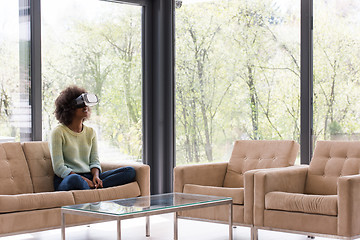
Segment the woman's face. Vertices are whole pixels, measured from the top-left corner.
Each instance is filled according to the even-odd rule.
[[[90,112],[91,112],[89,107],[87,106],[86,106],[82,108],[78,108],[76,109],[74,119],[77,118],[75,119],[80,119],[84,120],[89,118],[90,116]]]

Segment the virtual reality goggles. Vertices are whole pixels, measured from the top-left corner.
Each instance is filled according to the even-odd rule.
[[[98,99],[96,95],[91,93],[84,93],[82,94],[74,100],[75,106],[77,108],[82,108],[86,106],[90,107],[95,105],[98,104]]]

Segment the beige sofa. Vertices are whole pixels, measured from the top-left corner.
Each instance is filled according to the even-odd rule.
[[[47,142],[27,142],[25,143],[4,143],[0,144],[0,236],[43,230],[60,227],[61,226],[60,211],[61,206],[116,199],[150,195],[150,170],[149,166],[140,164],[125,164],[135,168],[136,172],[136,181],[125,185],[103,189],[60,192],[55,192],[53,185],[53,171]],[[90,223],[100,220],[87,217],[72,215],[66,217],[66,224],[73,225]],[[120,167],[123,165],[113,163],[109,164],[102,163],[103,172],[104,171]]]
[[[293,165],[296,159],[300,145],[294,141],[256,141],[242,140],[235,142],[232,154],[229,162],[204,164],[184,166],[179,166],[174,169],[174,192],[180,192],[198,194],[222,196],[232,197],[233,201],[233,220],[235,225],[241,225],[252,226],[253,222],[253,177],[255,172],[259,169],[281,167],[287,167]],[[185,211],[180,213],[180,217],[187,218],[207,220],[222,222],[228,221],[228,213],[227,206],[216,207],[196,210]]]
[[[254,239],[257,239],[257,229],[265,229],[295,232],[310,235],[321,235],[323,234],[338,238],[349,239],[359,237],[360,233],[360,142],[317,141],[313,157],[309,166],[303,166],[291,167],[287,169],[265,170],[255,173],[255,189],[254,222],[255,228],[254,235]]]

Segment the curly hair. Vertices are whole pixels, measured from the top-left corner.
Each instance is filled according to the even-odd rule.
[[[77,87],[79,86],[72,85],[63,90],[60,94],[55,101],[55,109],[54,113],[57,120],[61,123],[65,125],[69,125],[72,121],[75,114],[76,108],[73,102],[73,101],[83,93],[84,93],[88,92],[83,88]]]

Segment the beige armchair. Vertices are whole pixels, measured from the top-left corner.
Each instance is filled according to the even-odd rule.
[[[293,141],[254,141],[242,140],[235,142],[231,158],[228,163],[215,163],[184,166],[179,166],[174,169],[174,191],[188,193],[221,196],[232,197],[233,201],[233,220],[235,225],[253,226],[253,177],[256,170],[252,169],[259,169],[279,167],[287,167],[293,165],[297,156],[299,148],[299,144]],[[219,206],[217,207],[200,209],[181,212],[179,217],[203,220],[208,220],[220,222],[228,222],[228,211],[227,206]]]
[[[318,141],[314,153],[312,160],[309,166],[305,166],[291,167],[287,169],[263,170],[255,173],[254,180],[255,187],[254,220],[254,239],[257,239],[257,229],[264,229],[295,232],[310,235],[331,235],[338,238],[351,239],[360,236],[360,142],[352,142]]]

